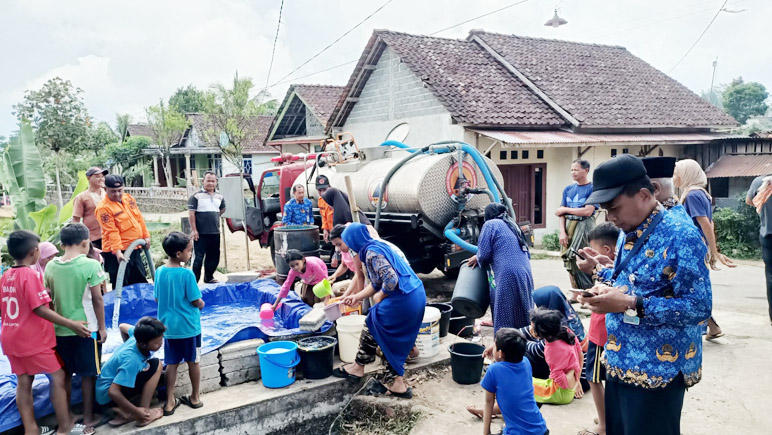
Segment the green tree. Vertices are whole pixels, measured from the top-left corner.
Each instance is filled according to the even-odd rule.
[[[218,146],[223,156],[237,168],[239,172],[243,172],[243,152],[244,144],[256,137],[258,133],[254,127],[254,118],[261,112],[255,99],[250,99],[249,94],[254,85],[250,78],[239,78],[237,73],[233,80],[232,88],[227,88],[219,83],[211,85],[210,90],[206,95],[205,106],[205,117],[208,128],[203,133],[205,140]]]
[[[189,122],[185,116],[174,107],[168,107],[160,100],[159,105],[148,107],[146,110],[148,125],[153,132],[157,147],[161,157],[162,165],[167,182],[167,185],[173,185],[173,179],[171,173],[171,164],[170,160],[171,148],[175,145],[179,144],[185,132],[189,126]]]
[[[143,151],[151,146],[151,138],[140,136],[132,136],[122,143],[117,142],[107,145],[105,150],[107,159],[111,165],[120,165],[123,169],[127,169],[143,159]]]
[[[82,148],[89,138],[90,119],[81,95],[83,90],[73,86],[70,81],[56,77],[46,82],[40,90],[34,91],[27,90],[23,101],[14,107],[14,112],[20,120],[29,120],[36,129],[35,139],[37,144],[46,147],[54,153],[55,163],[55,171],[59,208],[64,206],[61,189],[59,160],[62,151],[76,152]]]
[[[92,151],[96,157],[104,150],[107,145],[118,140],[118,137],[106,122],[100,122],[89,130],[89,135],[84,147],[84,149]]]
[[[274,115],[277,113],[279,106],[279,101],[273,98],[267,89],[264,89],[259,92],[255,98],[256,103],[258,108],[258,115]]]
[[[742,125],[752,116],[765,114],[768,108],[765,102],[769,95],[765,88],[762,84],[755,82],[744,82],[741,76],[731,82],[723,93],[723,105],[726,111]]]
[[[170,107],[175,107],[179,112],[186,113],[198,113],[203,112],[204,108],[205,92],[200,91],[191,84],[184,88],[178,88],[175,92],[169,99],[168,103]]]
[[[120,137],[120,141],[121,143],[125,141],[129,124],[133,121],[131,115],[127,114],[116,114],[116,132]]]

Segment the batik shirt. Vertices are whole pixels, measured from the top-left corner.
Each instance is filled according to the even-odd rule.
[[[285,225],[305,225],[313,223],[312,202],[305,197],[302,203],[298,203],[298,201],[293,198],[287,202],[284,206],[282,223]]]
[[[674,197],[670,197],[670,198],[663,202],[662,204],[665,208],[667,210],[678,214],[678,217],[687,219],[690,222],[692,218],[689,215],[684,206]]]
[[[607,369],[607,376],[618,381],[648,389],[663,388],[679,374],[683,374],[687,387],[695,385],[701,377],[702,341],[700,323],[711,315],[712,297],[709,273],[704,261],[707,249],[695,227],[676,213],[658,208],[635,230],[618,241],[617,250],[621,262],[658,213],[664,213],[663,217],[636,255],[617,276],[613,287],[628,286],[626,293],[643,296],[644,314],[638,325],[625,323],[623,313],[609,313],[606,317],[608,336],[604,357]]]

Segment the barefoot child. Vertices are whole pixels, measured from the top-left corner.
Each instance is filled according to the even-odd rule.
[[[602,383],[605,379],[605,367],[602,362],[602,357],[607,339],[607,333],[605,323],[605,315],[593,312],[590,319],[590,327],[588,337],[589,341],[586,356],[585,372],[590,385],[592,395],[598,415],[598,424],[593,430],[581,430],[578,435],[605,435],[606,431],[605,418],[605,391]],[[616,257],[615,247],[620,233],[620,229],[610,222],[606,222],[597,226],[588,234],[589,246],[598,253],[606,256],[613,262]],[[613,268],[598,268],[594,274],[595,281],[604,281],[609,278]]]
[[[273,308],[275,311],[282,299],[286,297],[295,279],[299,277],[302,282],[300,297],[305,303],[313,307],[314,304],[323,300],[316,297],[312,290],[313,286],[327,278],[327,267],[323,260],[317,257],[310,256],[305,258],[301,252],[295,249],[289,249],[285,255],[285,261],[289,264],[290,268],[287,279],[283,284]]]
[[[101,345],[106,339],[106,331],[104,306],[100,284],[107,280],[108,276],[97,261],[86,256],[91,245],[88,227],[81,223],[67,225],[61,229],[60,236],[64,254],[47,264],[44,275],[44,284],[51,294],[55,311],[62,316],[74,321],[86,321],[91,332],[90,337],[80,337],[67,327],[55,326],[57,350],[65,369],[65,385],[68,403],[71,399],[72,374],[82,376],[83,408],[83,424],[90,428],[95,428],[102,421],[101,416],[94,413],[94,395],[96,378],[100,371]]]
[[[182,263],[188,262],[192,256],[193,240],[185,234],[180,232],[171,232],[163,241],[163,247],[169,258],[166,264],[157,270],[154,291],[158,307],[159,318],[167,327],[164,343],[164,357],[166,368],[167,401],[164,407],[164,416],[173,415],[180,402],[195,409],[203,406],[199,396],[201,332],[200,312],[205,305],[194,274],[191,270],[183,267]],[[178,367],[181,362],[187,362],[192,389],[191,395],[175,399],[174,392]]]
[[[583,360],[583,356],[580,342],[570,330],[562,324],[562,315],[559,311],[538,309],[532,313],[532,335],[546,340],[544,352],[546,361],[550,369],[549,379],[533,378],[535,398],[538,403],[567,404],[573,401],[577,388],[582,389],[579,382]]]
[[[150,409],[151,401],[162,373],[160,361],[156,358],[151,358],[151,353],[161,348],[166,327],[157,319],[147,316],[140,319],[134,327],[125,323],[118,326],[125,341],[102,367],[102,371],[96,382],[96,398],[99,405],[112,406],[117,416],[107,424],[113,427],[118,427],[135,420],[138,427],[143,427],[162,417],[163,411],[157,408]],[[138,406],[131,402],[139,396]]]
[[[53,323],[70,329],[82,337],[90,337],[91,333],[85,322],[77,322],[63,317],[49,308],[50,296],[43,286],[40,276],[30,267],[38,262],[40,254],[38,246],[40,239],[36,234],[23,230],[17,230],[8,235],[7,246],[8,253],[15,259],[15,265],[4,273],[0,279],[2,334],[0,338],[4,354],[8,357],[12,372],[18,377],[16,401],[26,434],[41,434],[35,419],[32,386],[35,374],[47,374],[51,384],[50,398],[56,414],[58,425],[57,434],[84,433],[85,426],[73,424],[65,389],[65,374],[55,350],[56,340]],[[44,433],[52,434],[50,430]]]
[[[493,414],[500,412],[503,416],[505,423],[503,434],[542,435],[548,433],[547,426],[535,402],[531,365],[524,357],[526,346],[525,338],[516,330],[512,328],[502,328],[495,334],[494,357],[496,362],[489,366],[481,385],[486,392],[486,401],[483,416],[484,423],[483,430],[484,435],[490,434],[490,427]]]

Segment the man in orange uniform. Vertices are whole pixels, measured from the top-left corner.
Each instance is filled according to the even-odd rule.
[[[322,227],[325,242],[329,242],[329,234],[333,227],[333,208],[328,205],[322,198],[322,194],[328,189],[330,188],[329,179],[324,175],[319,175],[316,179],[315,186],[319,194],[318,201],[318,209],[319,207],[322,223],[321,229]]]
[[[105,262],[105,268],[109,274],[112,287],[116,288],[118,269],[121,262],[128,261],[124,277],[123,286],[147,282],[145,267],[141,257],[141,250],[138,249],[124,256],[124,252],[132,242],[138,239],[145,239],[148,247],[150,246],[150,235],[143,218],[137,206],[136,200],[128,194],[124,193],[124,181],[121,176],[112,174],[105,177],[106,197],[96,208],[95,214],[102,230],[102,252]]]

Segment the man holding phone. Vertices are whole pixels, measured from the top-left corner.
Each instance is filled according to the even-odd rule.
[[[579,295],[579,300],[594,312],[605,313],[608,336],[606,344],[606,434],[680,434],[680,419],[685,390],[701,380],[702,344],[700,323],[710,316],[712,298],[709,273],[703,260],[707,250],[697,229],[665,209],[656,201],[652,184],[640,159],[631,155],[622,155],[601,164],[596,170],[593,191],[587,202],[600,204],[608,212],[608,220],[626,232],[617,245],[617,256],[610,281],[613,286],[595,285],[592,296]]]

